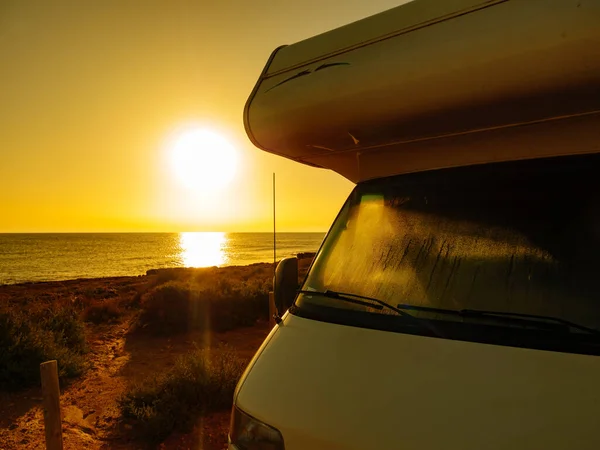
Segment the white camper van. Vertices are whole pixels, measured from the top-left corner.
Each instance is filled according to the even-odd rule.
[[[304,282],[298,287],[295,259],[281,261],[275,279],[276,302],[280,318],[240,380],[234,399],[228,448],[241,450],[354,449],[600,449],[600,0],[417,0],[375,16],[277,50],[272,54],[245,107],[245,126],[250,139],[259,148],[302,163],[330,169],[357,183],[320,248]]]

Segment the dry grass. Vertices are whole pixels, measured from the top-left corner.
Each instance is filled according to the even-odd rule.
[[[219,348],[215,350],[205,349],[195,351],[179,358],[176,363],[169,371],[154,375],[131,387],[118,401],[123,417],[131,421],[138,437],[152,441],[161,441],[173,431],[189,431],[198,417],[207,412],[230,409],[235,388],[247,362],[240,359],[230,348]]]
[[[268,295],[271,285],[271,265],[261,265],[259,267],[193,270],[183,271],[170,271],[165,274],[160,274],[156,285],[141,297],[141,311],[137,327],[142,331],[157,335],[167,335],[187,332],[192,330],[215,331],[220,332],[246,326],[252,326],[258,319],[268,319]]]
[[[101,302],[96,302],[89,305],[85,308],[82,314],[83,320],[94,324],[111,323],[115,323],[123,316],[125,312],[119,304],[119,302],[114,300],[108,300]]]
[[[60,282],[38,283],[4,286],[0,288],[0,390],[16,390],[40,384],[39,363],[54,359],[58,361],[59,375],[62,381],[81,375],[89,365],[87,357],[86,322],[97,324],[121,320],[126,312],[134,310],[128,306],[138,290],[137,283],[144,287],[136,278],[128,279],[90,280]]]
[[[80,319],[77,311],[73,308],[59,305],[40,309],[26,313],[16,308],[0,310],[0,389],[9,390],[14,390],[40,383],[39,366],[42,362],[55,359],[58,361],[59,375],[62,380],[80,375],[86,368],[85,355],[87,348],[83,323]]]

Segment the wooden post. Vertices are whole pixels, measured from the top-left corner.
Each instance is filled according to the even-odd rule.
[[[275,310],[274,296],[274,292],[270,291],[272,292],[269,292],[269,323],[270,327],[274,327],[276,323],[274,317],[273,317],[275,313],[276,309]]]
[[[46,446],[47,450],[63,450],[61,414],[60,405],[60,393],[57,364],[57,360],[53,360],[40,364],[41,382],[42,386],[44,409],[44,415]]]

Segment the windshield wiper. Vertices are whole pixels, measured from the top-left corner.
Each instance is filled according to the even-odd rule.
[[[321,291],[300,290],[299,293],[311,295],[320,295],[380,310],[387,308],[397,313],[401,316],[412,319],[416,322],[423,324],[423,319],[409,314],[405,310],[423,311],[433,313],[453,315],[461,317],[486,317],[493,318],[493,317],[520,322],[525,322],[530,324],[553,323],[569,328],[579,330],[591,334],[600,334],[600,330],[588,327],[560,318],[549,316],[500,311],[491,311],[468,309],[455,310],[406,304],[398,304],[394,306],[384,301],[371,297],[355,294],[329,290]]]
[[[590,334],[600,334],[600,330],[588,327],[560,318],[549,316],[500,311],[491,311],[467,309],[458,311],[461,316],[466,317],[497,317],[510,319],[513,318],[516,320],[531,322],[550,322],[574,329],[586,332]]]
[[[560,318],[549,316],[501,311],[490,311],[469,309],[455,310],[405,304],[397,304],[397,308],[409,310],[424,311],[433,313],[448,314],[463,317],[496,317],[508,320],[531,323],[535,323],[548,322],[565,326],[563,327],[579,330],[591,334],[600,334],[600,330],[588,327]]]
[[[319,295],[344,301],[380,310],[386,308],[391,310],[402,316],[417,320],[410,314],[396,307],[381,300],[374,298],[360,295],[329,290],[322,291],[300,290],[298,293],[309,295]],[[369,300],[367,301],[361,301],[363,300]]]

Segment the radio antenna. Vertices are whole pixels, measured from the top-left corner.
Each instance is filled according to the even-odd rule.
[[[276,208],[275,199],[276,201],[275,192],[275,173],[273,173],[273,188],[272,186],[273,194],[273,265],[274,275],[275,277],[276,265]]]
[[[277,295],[276,276],[277,265],[276,252],[276,199],[275,195],[276,191],[275,174],[273,172],[273,184],[272,188],[273,192],[273,253],[273,295],[272,299],[274,303],[273,308],[274,313],[272,317],[277,324],[281,324],[282,320],[275,301]]]

